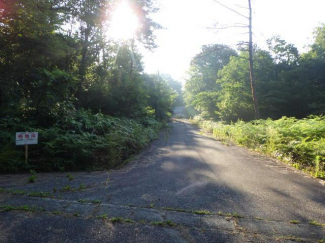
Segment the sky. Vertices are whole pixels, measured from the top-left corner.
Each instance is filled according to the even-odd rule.
[[[213,0],[158,0],[159,12],[152,16],[154,20],[163,26],[163,29],[156,31],[156,44],[159,46],[152,52],[142,49],[140,49],[144,57],[145,71],[148,73],[168,73],[175,79],[184,83],[184,78],[189,67],[191,59],[201,50],[202,45],[209,44],[226,44],[234,48],[238,42],[248,40],[247,28],[237,28],[215,29],[214,26],[220,27],[231,26],[235,24],[247,24],[248,20],[228,10],[217,3]],[[293,44],[302,52],[307,50],[305,46],[313,42],[313,32],[316,27],[325,22],[325,0],[252,0],[253,16],[253,41],[260,47],[266,49],[266,40],[274,35],[278,35],[289,43]],[[248,0],[217,0],[220,2],[234,9],[244,15],[248,15],[247,4],[248,6]]]

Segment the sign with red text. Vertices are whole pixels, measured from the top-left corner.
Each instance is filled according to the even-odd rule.
[[[17,132],[16,135],[16,145],[23,145],[38,144],[38,132]]]

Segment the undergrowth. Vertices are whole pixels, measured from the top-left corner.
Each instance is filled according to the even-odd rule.
[[[126,159],[135,154],[143,148],[151,141],[156,138],[158,132],[162,124],[149,117],[138,119],[118,118],[105,115],[100,113],[96,114],[83,110],[73,110],[67,116],[59,117],[55,125],[47,128],[38,127],[31,122],[27,122],[16,119],[0,119],[0,136],[1,140],[0,155],[0,172],[13,172],[34,170],[49,171],[60,171],[85,169],[89,170],[96,168],[106,169],[115,167],[119,165]],[[15,133],[21,131],[34,131],[39,133],[39,144],[29,146],[29,158],[28,165],[24,161],[24,157],[23,146],[16,146],[14,141],[15,137]]]
[[[325,178],[325,116],[311,116],[304,119],[300,119],[284,117],[278,120],[257,120],[249,122],[238,121],[232,124],[226,124],[219,122],[206,121],[197,116],[191,122],[197,124],[203,129],[211,133],[214,138],[226,143],[232,143],[238,145],[247,147],[266,154],[291,164],[295,168],[304,170],[319,178]]]

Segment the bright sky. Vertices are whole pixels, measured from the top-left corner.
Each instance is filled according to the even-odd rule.
[[[177,80],[181,81],[189,67],[190,61],[193,56],[200,52],[202,45],[207,44],[222,43],[236,48],[236,43],[248,40],[248,34],[241,34],[248,31],[246,28],[235,28],[219,30],[214,30],[208,29],[217,23],[219,26],[232,25],[238,23],[246,24],[247,20],[224,8],[212,0],[158,0],[160,3],[160,10],[153,18],[165,28],[156,32],[157,36],[156,43],[160,46],[151,53],[148,51],[143,51],[145,67],[145,71],[149,73],[168,73]],[[265,40],[275,35],[280,35],[282,39],[295,45],[302,53],[304,50],[304,46],[311,43],[314,28],[325,22],[325,0],[252,0],[253,13],[253,22],[254,42],[261,47],[265,47]],[[247,8],[248,0],[217,0],[230,7],[235,9],[245,15],[248,15],[248,10],[237,6],[236,4]]]

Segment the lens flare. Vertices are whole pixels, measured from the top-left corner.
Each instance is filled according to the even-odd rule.
[[[138,27],[138,19],[137,17],[127,2],[123,1],[115,10],[112,17],[108,30],[107,34],[109,38],[112,38],[118,40],[127,40],[133,38],[134,35]]]

